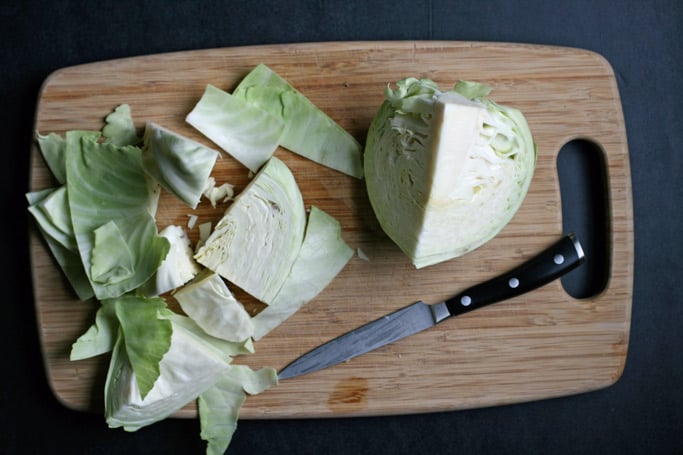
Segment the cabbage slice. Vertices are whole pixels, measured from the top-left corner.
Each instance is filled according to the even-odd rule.
[[[196,208],[205,189],[219,153],[192,140],[160,126],[153,122],[147,122],[144,137],[144,143],[142,155],[143,169],[163,187],[176,196],[191,208]]]
[[[157,296],[176,289],[193,279],[201,270],[200,266],[194,261],[191,242],[186,232],[179,226],[173,225],[169,225],[158,234],[169,241],[170,247],[169,251],[159,267],[154,274],[139,290],[143,295],[150,296]]]
[[[236,299],[220,276],[212,272],[205,271],[193,281],[177,291],[174,296],[185,313],[210,335],[218,338],[236,342],[242,341],[250,337],[253,331],[253,326],[251,318],[240,302]]]
[[[363,178],[363,169],[361,160],[362,148],[356,139],[284,79],[264,64],[259,64],[242,80],[233,93],[235,97],[246,100],[249,105],[257,106],[282,119],[285,126],[280,142],[282,146],[313,161],[357,178]]]
[[[486,98],[490,88],[473,82],[459,83],[453,91],[441,92],[432,80],[409,78],[397,83],[396,90],[387,86],[385,99],[369,128],[365,152],[365,175],[368,194],[376,216],[383,230],[419,268],[460,256],[480,246],[498,234],[520,208],[528,189],[535,169],[536,149],[529,128],[521,112],[513,108],[501,106]]]
[[[248,394],[253,395],[260,393],[278,383],[277,374],[273,368],[265,368],[255,371],[246,366],[239,366],[235,365],[210,388],[201,394],[198,399],[198,407],[201,430],[201,438],[207,441],[207,447],[206,454],[211,455],[221,455],[225,453],[236,429],[240,409]]]
[[[117,146],[136,145],[140,144],[141,138],[137,136],[137,133],[131,113],[129,104],[123,104],[116,107],[113,112],[107,115],[105,119],[105,124],[102,130],[102,135],[109,142]]]
[[[302,246],[284,285],[268,306],[253,318],[254,331],[253,338],[258,340],[297,311],[305,304],[317,296],[337,275],[353,256],[354,252],[344,241],[341,236],[341,226],[337,220],[317,207],[312,205]]]
[[[167,310],[159,312],[159,317],[172,323],[172,331],[170,347],[159,364],[159,376],[148,394],[143,399],[126,349],[127,335],[119,334],[112,355],[105,385],[105,417],[110,428],[122,427],[127,431],[134,431],[163,419],[176,412],[210,388],[232,368],[230,364],[232,356],[253,352],[252,342],[232,343],[210,337],[190,319]]]
[[[299,252],[304,235],[306,215],[301,193],[289,168],[276,157],[272,157],[241,193],[237,196],[204,244],[200,247],[195,256],[196,261],[220,275],[264,303],[270,303],[282,287]]]
[[[193,109],[186,117],[186,121],[253,172],[257,172],[262,165],[269,159],[277,148],[284,126],[281,119],[262,109],[209,84],[205,89],[204,93]]]

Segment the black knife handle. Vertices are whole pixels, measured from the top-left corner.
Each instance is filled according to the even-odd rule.
[[[476,309],[486,305],[499,302],[519,295],[545,285],[580,265],[585,259],[582,247],[574,234],[568,234],[550,247],[525,263],[502,275],[469,288],[449,299],[445,302],[451,316],[456,316]]]

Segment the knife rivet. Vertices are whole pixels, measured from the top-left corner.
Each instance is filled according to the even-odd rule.
[[[563,255],[561,254],[556,254],[553,259],[554,263],[558,265],[559,265],[563,263],[565,259]]]
[[[471,303],[471,297],[466,295],[461,297],[460,301],[463,306],[469,306]]]
[[[508,283],[510,288],[516,288],[518,287],[520,283],[518,279],[513,277],[513,278],[510,279]]]

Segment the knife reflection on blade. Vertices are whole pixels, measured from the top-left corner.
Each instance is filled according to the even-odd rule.
[[[455,316],[526,293],[550,282],[579,266],[586,259],[583,250],[575,234],[569,234],[528,261],[510,271],[490,280],[467,289],[441,303],[429,304],[420,301],[398,310],[340,336],[318,347],[296,359],[279,372],[278,376],[280,380],[291,378],[320,370],[348,360],[429,328],[450,317]]]

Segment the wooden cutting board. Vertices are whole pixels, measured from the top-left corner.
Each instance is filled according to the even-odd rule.
[[[368,260],[355,256],[337,278],[318,297],[258,343],[255,354],[238,360],[253,367],[270,366],[280,368],[310,349],[361,324],[420,299],[431,304],[514,267],[557,240],[562,233],[561,202],[556,161],[559,149],[571,139],[584,138],[595,142],[603,152],[608,177],[609,267],[606,289],[594,297],[578,300],[567,295],[559,280],[529,294],[445,322],[436,327],[333,368],[284,382],[263,394],[247,399],[241,418],[282,418],[393,414],[464,409],[561,396],[610,386],[620,377],[626,361],[631,312],[633,269],[633,223],[629,161],[624,122],[616,81],[610,65],[596,53],[569,48],[496,43],[492,42],[352,42],[254,46],[172,53],[101,62],[62,69],[49,76],[41,90],[34,128],[42,133],[101,128],[104,116],[119,104],[128,103],[140,129],[149,120],[213,146],[183,120],[210,83],[231,92],[242,77],[258,63],[266,63],[363,143],[370,122],[383,99],[385,85],[409,76],[432,78],[445,89],[461,79],[479,81],[493,86],[492,99],[516,107],[525,113],[538,146],[538,167],[527,198],[512,222],[491,242],[463,257],[417,271],[380,230],[367,200],[363,182],[327,169],[284,150],[276,151],[296,176],[307,206],[315,204],[340,220],[347,244],[364,252]],[[57,398],[69,408],[101,412],[108,357],[72,362],[67,359],[72,342],[94,321],[96,302],[77,302],[33,226],[30,240],[36,309],[48,380]],[[190,212],[199,216],[199,222],[218,220],[222,208],[214,211],[206,201],[194,212],[170,197],[163,196],[158,217],[160,229],[170,223],[186,226]],[[247,170],[227,156],[218,162],[214,174],[218,182],[233,182],[239,191],[248,181]],[[54,185],[34,143],[29,187],[34,191]],[[197,414],[192,403],[176,415],[190,418]],[[192,240],[198,236],[196,228],[189,231]]]

